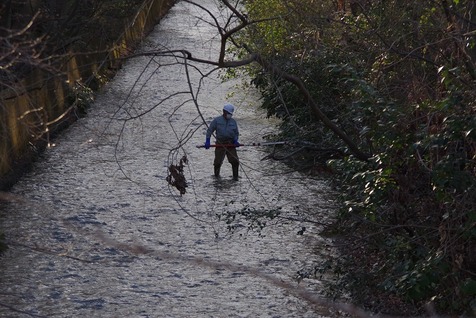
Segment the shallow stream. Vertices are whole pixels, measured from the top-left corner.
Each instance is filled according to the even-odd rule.
[[[295,295],[292,288],[299,284],[295,279],[297,272],[323,260],[332,250],[329,241],[318,234],[333,215],[332,193],[324,180],[307,178],[286,168],[282,163],[264,159],[270,150],[263,147],[242,147],[237,150],[241,161],[239,182],[232,181],[231,166],[225,161],[220,181],[213,177],[213,151],[195,147],[203,144],[206,127],[189,92],[186,68],[179,58],[147,56],[130,59],[97,97],[87,116],[79,120],[62,135],[28,174],[16,185],[0,208],[0,227],[10,247],[0,260],[0,317],[330,317],[329,312]],[[275,131],[275,124],[256,109],[259,103],[257,93],[242,87],[239,81],[221,82],[216,71],[203,78],[194,66],[204,74],[212,70],[208,66],[195,64],[187,68],[202,116],[206,122],[219,115],[225,100],[236,105],[235,118],[239,123],[242,143],[261,142],[263,137]],[[210,17],[203,11],[180,1],[147,38],[139,50],[144,51],[184,48],[203,59],[216,59],[217,43],[213,28],[203,20]],[[183,155],[187,157],[184,173],[188,186],[184,195],[166,182],[169,166],[178,164]],[[317,279],[304,279],[298,286],[318,295],[322,292],[322,282]],[[218,9],[213,0],[202,0],[201,4],[216,13]],[[253,222],[253,215],[266,214],[277,217]]]

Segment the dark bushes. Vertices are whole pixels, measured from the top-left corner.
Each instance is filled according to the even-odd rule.
[[[476,63],[474,1],[403,1],[366,2],[356,11],[332,11],[333,7],[325,2],[319,6],[312,1],[301,3],[262,0],[249,3],[250,17],[257,19],[279,16],[280,20],[259,24],[248,36],[260,51],[282,69],[301,78],[327,116],[353,138],[363,150],[373,155],[368,162],[363,162],[348,154],[343,143],[319,122],[311,117],[307,106],[293,87],[281,79],[253,70],[254,84],[263,91],[263,105],[269,114],[283,119],[282,130],[283,137],[309,140],[326,148],[332,147],[340,149],[344,155],[326,162],[335,174],[336,186],[341,190],[343,207],[337,227],[349,239],[345,252],[347,262],[336,262],[335,268],[347,272],[341,278],[341,286],[355,290],[355,299],[377,311],[395,314],[414,314],[425,310],[424,304],[431,303],[439,313],[474,314],[476,290],[476,141],[475,67]]]

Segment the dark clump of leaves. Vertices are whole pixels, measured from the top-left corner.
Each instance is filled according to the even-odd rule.
[[[178,164],[177,165],[173,164],[171,164],[168,168],[168,174],[166,178],[167,183],[179,190],[180,194],[182,195],[186,193],[186,188],[188,187],[186,179],[184,175],[184,165],[188,163],[188,158],[184,155],[180,160]]]

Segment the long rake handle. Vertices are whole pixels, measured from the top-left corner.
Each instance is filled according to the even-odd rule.
[[[244,144],[240,144],[239,146],[240,147],[247,146],[264,146],[279,145],[283,145],[288,143],[286,142],[282,141],[280,142],[270,142],[256,143]],[[232,148],[239,147],[235,145],[233,144],[212,144],[214,145],[210,145],[210,147],[223,148]],[[198,145],[195,147],[200,148],[205,148],[205,146],[203,145]]]

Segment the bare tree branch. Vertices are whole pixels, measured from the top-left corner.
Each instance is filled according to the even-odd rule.
[[[372,155],[359,149],[358,145],[339,127],[327,117],[319,107],[304,83],[299,77],[285,72],[259,54],[255,52],[246,44],[240,45],[249,53],[248,57],[240,60],[226,61],[226,45],[231,41],[233,36],[251,24],[256,22],[250,21],[226,0],[221,1],[232,13],[232,15],[237,17],[240,22],[236,25],[227,30],[228,22],[225,27],[221,27],[217,19],[212,12],[193,1],[187,0],[183,0],[186,2],[196,6],[208,13],[213,21],[221,38],[219,56],[217,61],[195,58],[191,52],[187,50],[177,50],[155,51],[143,52],[130,55],[125,58],[131,58],[139,56],[164,56],[180,54],[183,58],[194,62],[217,66],[220,68],[233,68],[258,63],[268,74],[276,76],[276,75],[293,84],[301,93],[305,102],[320,121],[331,130],[346,144],[353,155],[360,160],[367,161]]]

